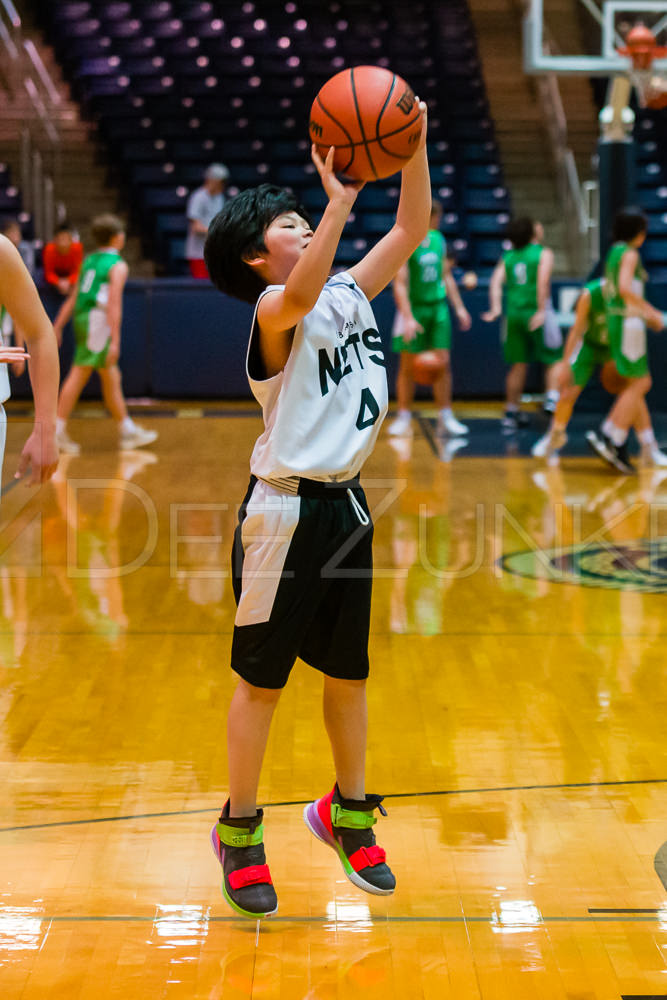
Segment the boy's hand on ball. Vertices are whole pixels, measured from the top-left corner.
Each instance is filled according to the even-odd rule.
[[[426,145],[428,122],[428,111],[427,104],[423,101],[419,100],[419,98],[415,96],[415,101],[418,105],[420,113],[422,117],[422,131],[417,149],[419,150],[423,149]]]
[[[312,143],[311,150],[311,157],[320,177],[324,189],[330,201],[336,199],[349,205],[353,205],[360,190],[364,187],[365,181],[350,181],[344,184],[334,172],[334,161],[335,149],[332,145],[328,151],[326,159],[322,160],[316,145]]]

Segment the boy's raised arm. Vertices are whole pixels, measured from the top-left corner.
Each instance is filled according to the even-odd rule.
[[[358,193],[364,183],[342,184],[333,171],[334,147],[330,148],[325,161],[320,158],[313,144],[311,155],[329,200],[321,220],[307,246],[288,276],[284,288],[263,296],[258,307],[258,323],[263,335],[280,334],[292,329],[314,306],[329,276],[342,232]],[[246,262],[251,265],[261,265],[262,260],[261,256]]]
[[[416,249],[428,232],[432,199],[426,147],[427,121],[426,105],[421,101],[419,106],[422,114],[422,130],[419,148],[402,170],[401,191],[395,224],[389,232],[373,247],[359,263],[350,268],[349,272],[370,301],[391,282],[399,269]]]

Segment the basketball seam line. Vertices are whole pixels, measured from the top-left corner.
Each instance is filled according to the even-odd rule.
[[[392,138],[416,124],[418,117],[413,120],[403,125],[399,128],[387,133],[376,139],[370,141],[377,141],[386,154],[400,158],[410,159],[412,155],[406,156],[386,150],[382,145],[383,140]],[[367,141],[364,139],[357,142],[351,140],[348,144],[337,144],[335,149],[345,149],[365,145]],[[335,123],[349,135],[347,131],[321,103],[318,96],[318,102],[323,110],[330,116]]]
[[[354,159],[354,149],[357,144],[353,142],[351,134],[347,129],[323,104],[318,93],[316,100],[323,112],[343,131],[350,141],[347,145],[351,148],[351,157],[347,164],[342,168],[340,172],[344,173],[346,169],[350,167]],[[347,148],[347,146],[341,147],[337,146],[334,148]]]
[[[350,80],[355,109],[359,126],[361,133],[364,146],[367,157],[375,178],[379,179],[374,163],[369,150],[368,142],[365,135],[362,118],[361,117],[358,103],[355,83],[354,78],[354,69],[350,68]]]

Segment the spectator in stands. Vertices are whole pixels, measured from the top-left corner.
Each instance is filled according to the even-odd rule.
[[[157,439],[157,433],[135,424],[129,415],[122,389],[122,380],[119,366],[123,294],[129,268],[120,255],[125,243],[125,226],[115,215],[105,214],[93,219],[91,233],[98,249],[83,260],[79,281],[59,312],[56,324],[64,325],[73,311],[76,348],[71,369],[61,388],[56,426],[56,439],[60,450],[68,454],[79,454],[80,446],[67,435],[67,421],[93,371],[98,371],[104,401],[117,425],[120,450],[136,449]]]
[[[6,236],[19,252],[28,270],[32,276],[35,269],[35,252],[32,243],[23,239],[21,226],[17,219],[13,219],[6,220],[2,228],[2,235]]]
[[[44,276],[47,284],[55,289],[63,296],[67,296],[76,283],[83,259],[83,247],[81,242],[75,239],[71,226],[67,222],[63,222],[56,229],[53,239],[44,246],[43,255]]]
[[[424,351],[436,351],[444,362],[444,369],[433,387],[434,400],[438,408],[437,434],[457,436],[467,434],[469,428],[457,420],[452,411],[452,385],[450,359],[451,325],[448,302],[453,306],[461,329],[470,330],[471,318],[462,301],[452,273],[445,240],[439,229],[443,212],[441,203],[433,199],[427,236],[399,271],[392,285],[397,312],[394,327],[393,349],[401,354],[397,382],[398,414],[387,431],[393,436],[412,435],[411,408],[414,396],[413,362],[416,355]]]
[[[205,279],[209,277],[204,258],[204,246],[210,223],[222,208],[225,201],[224,193],[229,174],[228,167],[219,163],[213,163],[206,170],[204,184],[190,194],[187,206],[187,217],[189,226],[186,244],[186,257],[189,262],[191,274],[195,278]]]
[[[47,481],[57,469],[58,453],[55,438],[59,367],[57,347],[51,324],[45,312],[34,284],[16,247],[5,236],[0,236],[0,309],[5,309],[22,330],[28,353],[21,347],[0,349],[0,361],[13,363],[30,356],[30,376],[33,388],[35,404],[34,427],[23,449],[15,478],[20,478],[31,468],[31,484]],[[4,364],[0,368],[0,403],[9,398],[9,382]],[[0,466],[4,453],[6,418],[3,408],[0,404]]]

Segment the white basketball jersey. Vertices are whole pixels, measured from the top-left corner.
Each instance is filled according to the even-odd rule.
[[[4,346],[11,341],[11,337],[12,325],[9,316],[4,307],[0,307],[0,346]],[[10,398],[10,387],[8,365],[5,363],[0,363],[0,404]]]
[[[322,481],[342,481],[356,476],[373,448],[388,405],[388,396],[384,350],[370,303],[349,273],[340,273],[327,281],[313,309],[296,326],[290,355],[284,370],[269,379],[256,378],[262,371],[258,330],[255,310],[247,357],[247,372],[251,390],[262,407],[265,430],[256,442],[250,462],[251,472],[259,478],[276,483],[296,476]],[[283,287],[273,285],[263,293]]]

